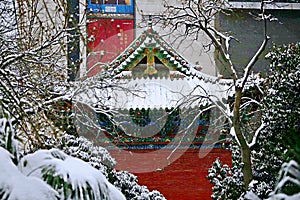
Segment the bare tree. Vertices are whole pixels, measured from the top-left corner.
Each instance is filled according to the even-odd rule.
[[[184,39],[188,37],[192,37],[192,39],[197,40],[200,33],[204,33],[209,38],[211,42],[207,47],[214,47],[224,65],[229,69],[232,75],[234,94],[234,100],[232,108],[232,111],[224,106],[217,105],[223,112],[228,114],[227,117],[232,127],[231,132],[235,137],[240,147],[242,154],[244,181],[246,189],[253,178],[251,159],[251,147],[256,141],[257,135],[261,127],[257,128],[254,135],[251,139],[251,141],[247,140],[247,134],[242,125],[242,109],[247,105],[258,102],[252,99],[243,98],[243,93],[246,89],[248,80],[254,65],[264,50],[269,39],[267,32],[267,22],[270,16],[265,14],[265,8],[266,1],[262,1],[261,4],[260,12],[257,17],[258,19],[262,20],[262,25],[264,29],[264,38],[260,46],[247,64],[243,69],[243,73],[238,71],[237,67],[231,58],[230,47],[230,42],[235,38],[228,33],[222,32],[218,30],[214,27],[214,21],[216,16],[221,13],[228,15],[232,10],[228,9],[227,1],[221,0],[181,0],[176,3],[169,1],[166,0],[164,5],[166,8],[165,16],[160,18],[163,26],[170,28],[172,33],[177,31],[181,33],[180,37]],[[197,76],[196,72],[193,76]]]
[[[41,142],[37,132],[45,130],[48,126],[51,133],[51,124],[45,125],[47,118],[43,112],[47,107],[46,102],[58,95],[60,95],[58,91],[55,91],[55,86],[67,86],[66,78],[66,66],[64,63],[65,56],[63,43],[67,34],[64,16],[66,9],[64,4],[52,2],[24,1],[18,1],[6,0],[1,2],[1,21],[5,22],[1,24],[1,49],[0,62],[1,74],[0,89],[3,100],[0,102],[1,108],[13,118],[21,132],[25,133],[25,137],[29,143],[36,141]],[[52,6],[56,10],[49,11]]]
[[[0,118],[5,117],[13,119],[18,138],[22,140],[28,148],[35,146],[32,150],[43,147],[44,141],[43,134],[48,134],[55,137],[67,130],[64,127],[71,126],[72,120],[68,116],[72,110],[71,104],[77,102],[76,96],[86,90],[92,91],[89,97],[97,101],[100,105],[105,103],[107,95],[101,96],[93,92],[95,88],[104,93],[110,91],[114,88],[123,89],[115,81],[111,81],[112,78],[109,73],[103,73],[93,78],[88,78],[83,81],[74,79],[78,72],[78,64],[83,61],[71,58],[78,49],[79,40],[83,40],[83,44],[86,44],[84,33],[85,27],[84,17],[85,13],[80,13],[78,6],[84,7],[86,4],[80,5],[84,1],[79,1],[35,0],[23,1],[5,0],[0,2],[0,114]],[[90,104],[93,113],[97,110],[105,112],[104,107],[95,108]],[[73,1],[76,5],[70,5]],[[74,110],[78,106],[75,103]],[[72,131],[76,131],[73,125]],[[83,113],[88,117],[87,113]]]
[[[55,135],[61,132],[55,121],[61,120],[54,115],[57,110],[58,102],[71,99],[75,86],[74,82],[70,81],[70,60],[73,50],[77,50],[78,46],[75,45],[82,36],[81,29],[82,23],[79,19],[78,12],[72,11],[78,9],[70,4],[70,1],[45,0],[41,1],[35,0],[24,1],[4,0],[0,2],[0,94],[0,116],[12,118],[14,122],[14,126],[19,134],[18,137],[30,146],[34,144],[44,144],[41,135],[47,133]],[[65,109],[62,105],[61,110]],[[50,117],[49,112],[54,118]]]

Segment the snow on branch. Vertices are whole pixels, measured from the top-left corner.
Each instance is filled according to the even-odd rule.
[[[252,98],[246,97],[242,97],[242,100],[249,100],[240,106],[240,109],[244,109],[245,108],[251,104],[253,103],[261,107],[263,105],[261,103]]]
[[[259,128],[257,128],[253,137],[252,140],[248,145],[250,148],[256,144],[257,140],[258,137],[261,131],[265,126],[265,125],[266,124],[262,123]]]
[[[265,14],[265,3],[263,0],[261,3],[261,11],[260,15],[262,20],[263,20],[264,26],[264,39],[256,52],[250,60],[244,70],[244,74],[240,83],[241,84],[237,86],[243,89],[245,85],[252,69],[254,65],[257,61],[259,57],[263,52],[265,49],[269,39],[271,38],[267,35],[267,22],[269,18],[269,16]]]

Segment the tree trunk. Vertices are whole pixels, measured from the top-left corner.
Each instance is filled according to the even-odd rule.
[[[235,97],[233,115],[233,126],[238,140],[241,146],[242,161],[244,165],[243,168],[244,181],[246,189],[248,188],[249,184],[252,180],[253,179],[252,166],[250,153],[251,153],[250,149],[243,134],[241,129],[240,114],[240,109],[242,94],[242,88],[236,86],[235,91]]]

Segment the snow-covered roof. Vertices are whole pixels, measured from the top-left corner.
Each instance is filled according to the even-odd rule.
[[[125,49],[116,59],[112,61],[107,71],[113,77],[120,79],[120,83],[125,90],[120,90],[112,91],[108,94],[115,97],[110,99],[115,101],[108,104],[116,108],[150,108],[173,107],[179,104],[181,100],[194,95],[198,95],[215,97],[226,98],[226,92],[232,84],[231,81],[208,75],[200,72],[196,66],[190,63],[159,36],[157,32],[150,26]],[[147,68],[149,64],[148,56],[153,56],[161,62],[169,71],[169,77],[155,76],[147,76],[147,71],[145,70],[145,76],[139,78],[133,77],[132,70],[137,67],[142,67],[138,64],[147,56]],[[157,73],[154,62],[152,72]],[[195,102],[189,106],[196,106],[199,102],[195,101]]]
[[[161,78],[154,78],[146,77],[148,78],[124,79],[119,79],[117,84],[121,87],[119,88],[108,88],[109,91],[97,90],[90,91],[85,91],[85,94],[80,94],[80,101],[83,101],[91,105],[96,105],[99,98],[90,98],[93,94],[105,100],[105,106],[116,109],[145,108],[155,109],[182,106],[196,107],[202,104],[206,104],[208,98],[213,101],[220,101],[226,99],[229,91],[229,86],[217,84],[210,82],[206,82],[204,79],[200,80],[197,78],[184,77],[184,78],[170,78],[165,77]]]
[[[226,97],[226,91],[228,88],[218,85],[209,83],[205,83],[203,80],[199,81],[199,79],[186,77],[184,78],[176,79],[166,78],[162,78],[152,79],[148,78],[136,79],[132,79],[126,83],[126,88],[137,91],[133,93],[129,93],[125,91],[116,91],[116,95],[120,101],[116,101],[114,107],[130,109],[131,108],[158,108],[168,108],[180,106],[181,104],[188,105],[192,107],[199,106],[199,104],[204,103],[199,101],[203,101],[202,96],[210,96],[213,98],[212,94],[221,99]],[[195,99],[188,103],[187,103],[190,99]]]

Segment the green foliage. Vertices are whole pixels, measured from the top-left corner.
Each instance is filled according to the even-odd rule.
[[[267,131],[272,133],[272,137],[269,139],[274,139],[272,147],[281,159],[286,162],[290,160],[294,160],[299,163],[300,161],[300,105],[300,61],[300,44],[289,44],[291,45],[278,47],[274,46],[271,53],[269,53],[268,58],[271,62],[270,69],[270,73],[268,85],[268,94],[264,101],[265,111],[263,120],[268,126]]]
[[[270,61],[270,69],[267,87],[267,94],[263,101],[264,105],[262,120],[265,126],[259,136],[257,146],[253,149],[254,165],[254,178],[259,182],[254,187],[254,191],[262,198],[266,198],[269,192],[271,192],[276,182],[276,178],[282,164],[291,160],[300,161],[300,100],[300,44],[290,44],[287,46],[273,47],[271,52],[266,56]]]
[[[242,171],[241,156],[239,148],[236,144],[230,146],[232,151],[232,158],[233,162],[231,167],[226,164],[222,164],[218,157],[209,170],[208,169],[208,173],[209,173],[207,177],[213,185],[212,190],[213,194],[211,195],[212,199],[217,200],[238,199],[245,190],[244,187],[243,176]]]

